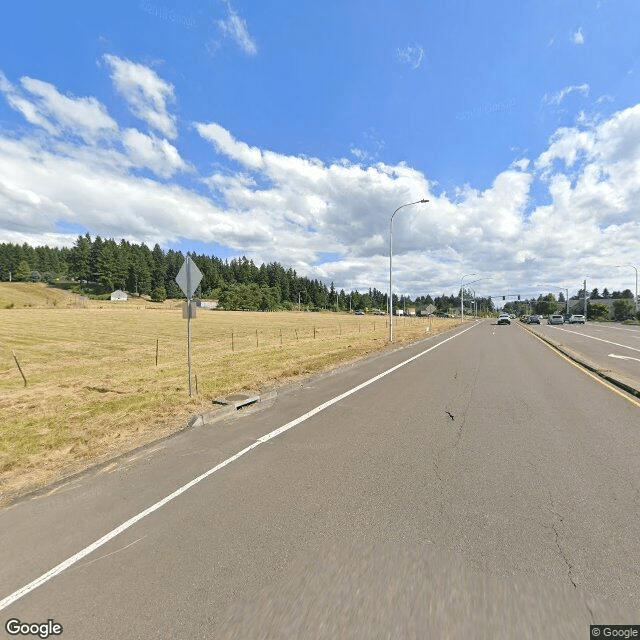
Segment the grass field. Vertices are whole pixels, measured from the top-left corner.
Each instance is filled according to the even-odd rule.
[[[304,312],[251,313],[201,310],[191,323],[194,396],[188,397],[187,323],[182,316],[180,301],[168,301],[160,306],[140,300],[123,302],[78,301],[77,296],[36,285],[0,283],[0,440],[0,501],[7,501],[12,494],[45,484],[79,470],[98,459],[104,459],[182,429],[191,415],[213,409],[212,400],[235,391],[264,389],[354,360],[388,345],[388,327],[386,317]],[[394,338],[399,344],[450,328],[455,320],[442,319],[399,318],[394,321]]]

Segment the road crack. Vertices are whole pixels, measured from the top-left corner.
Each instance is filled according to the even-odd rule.
[[[549,493],[549,501],[550,505],[548,509],[557,519],[557,521],[550,524],[551,528],[555,536],[555,544],[558,550],[560,556],[567,567],[567,572],[568,578],[573,587],[577,589],[578,585],[573,576],[573,565],[562,544],[561,535],[559,529],[563,524],[565,518],[555,510],[551,493]]]

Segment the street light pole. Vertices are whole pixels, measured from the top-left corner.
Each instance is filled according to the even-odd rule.
[[[615,265],[619,268],[623,268],[625,266],[629,266],[633,268],[635,272],[635,291],[634,306],[634,310],[637,315],[638,311],[638,270],[636,266],[630,264],[628,265]]]
[[[426,199],[420,199],[422,200],[404,204],[397,208],[393,213],[390,219],[390,241],[389,245],[390,247],[389,254],[390,252],[389,261],[389,341],[393,343],[393,312],[392,289],[392,232],[393,218],[399,210],[405,207],[421,203],[426,203],[430,201]]]
[[[466,274],[462,276],[461,281],[461,319],[463,322],[464,318],[464,306],[463,308],[464,295],[463,282],[464,278],[469,277],[474,275],[478,275],[477,273],[474,273],[470,274]]]

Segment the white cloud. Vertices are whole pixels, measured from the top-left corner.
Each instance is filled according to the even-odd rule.
[[[149,168],[157,175],[164,178],[169,178],[177,172],[186,170],[187,166],[179,154],[176,148],[166,140],[144,134],[135,129],[127,129],[123,135],[123,143],[128,152],[129,157],[136,166]]]
[[[25,90],[35,97],[38,110],[55,122],[65,131],[75,133],[89,141],[94,141],[100,138],[113,135],[118,129],[117,123],[109,116],[105,107],[94,98],[70,98],[59,93],[52,84],[27,77],[22,77],[21,83]]]
[[[253,38],[249,34],[246,21],[239,16],[228,0],[225,3],[227,10],[227,17],[223,20],[218,20],[217,23],[223,37],[229,37],[235,41],[246,54],[251,55],[256,55],[258,51],[258,47]]]
[[[163,80],[151,68],[107,53],[104,58],[111,68],[111,77],[118,91],[125,99],[134,115],[144,121],[153,129],[158,131],[171,140],[177,136],[176,119],[167,109],[167,103],[174,100],[174,92],[173,85]]]
[[[460,274],[476,271],[491,285],[478,285],[478,292],[529,286],[536,282],[577,281],[595,265],[619,264],[622,256],[640,255],[640,104],[598,122],[582,119],[573,127],[558,129],[538,157],[527,159],[522,153],[483,190],[465,184],[451,196],[435,192],[435,185],[421,172],[405,164],[392,165],[381,162],[367,166],[340,159],[333,162],[281,153],[241,140],[217,122],[194,124],[195,129],[217,155],[214,174],[203,175],[181,158],[176,146],[160,134],[119,127],[95,98],[68,98],[49,84],[26,78],[17,88],[0,73],[0,90],[11,104],[24,99],[23,112],[30,115],[30,133],[8,132],[0,134],[0,235],[6,241],[70,245],[67,234],[56,234],[56,221],[80,225],[94,234],[169,247],[180,238],[220,244],[259,262],[278,261],[306,275],[335,281],[337,287],[384,288],[388,277],[389,218],[398,205],[425,197],[431,202],[403,209],[394,219],[394,279],[399,291],[415,294],[457,292]],[[148,86],[156,86],[156,114],[165,111],[168,86],[152,72]],[[202,182],[197,191],[176,181],[181,171]],[[150,168],[161,180],[139,176],[138,168]],[[59,138],[59,133],[74,130],[81,139]],[[532,199],[542,192],[544,206]],[[612,286],[613,278],[596,286]],[[135,68],[135,79],[144,76]]]
[[[550,95],[546,94],[543,98],[543,102],[547,104],[559,105],[568,95],[574,92],[580,93],[585,97],[589,95],[590,88],[588,84],[584,83],[579,85],[568,86],[555,93]]]
[[[214,123],[205,124],[201,123],[196,123],[196,129],[203,138],[213,143],[217,150],[221,153],[247,167],[253,169],[259,169],[263,164],[263,156],[261,150],[255,147],[251,147],[245,143],[236,141],[230,133],[218,124]]]
[[[60,94],[53,85],[30,77],[21,78],[22,90],[11,84],[0,71],[0,90],[4,93],[9,104],[21,113],[28,122],[44,129],[47,133],[57,136],[64,134],[76,135],[89,142],[94,142],[101,138],[112,136],[118,129],[117,123],[109,116],[105,107],[94,98],[73,98]]]
[[[414,43],[396,51],[396,56],[401,63],[408,65],[411,69],[416,70],[421,66],[424,58],[424,48],[420,45]]]
[[[572,34],[571,39],[574,44],[583,45],[585,41],[584,36],[582,31],[582,27],[580,27]]]

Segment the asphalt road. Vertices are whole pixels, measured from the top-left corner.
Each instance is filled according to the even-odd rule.
[[[640,624],[640,403],[586,374],[527,331],[484,321],[368,360],[282,391],[275,401],[219,423],[192,429],[114,464],[16,504],[0,513],[0,620],[61,623],[64,638],[419,638],[430,637],[519,638],[587,638],[590,624]]]
[[[526,327],[554,343],[570,356],[586,364],[606,376],[640,392],[640,327],[618,323],[607,323],[589,322],[582,324],[548,325],[545,320],[542,325],[526,325]]]

